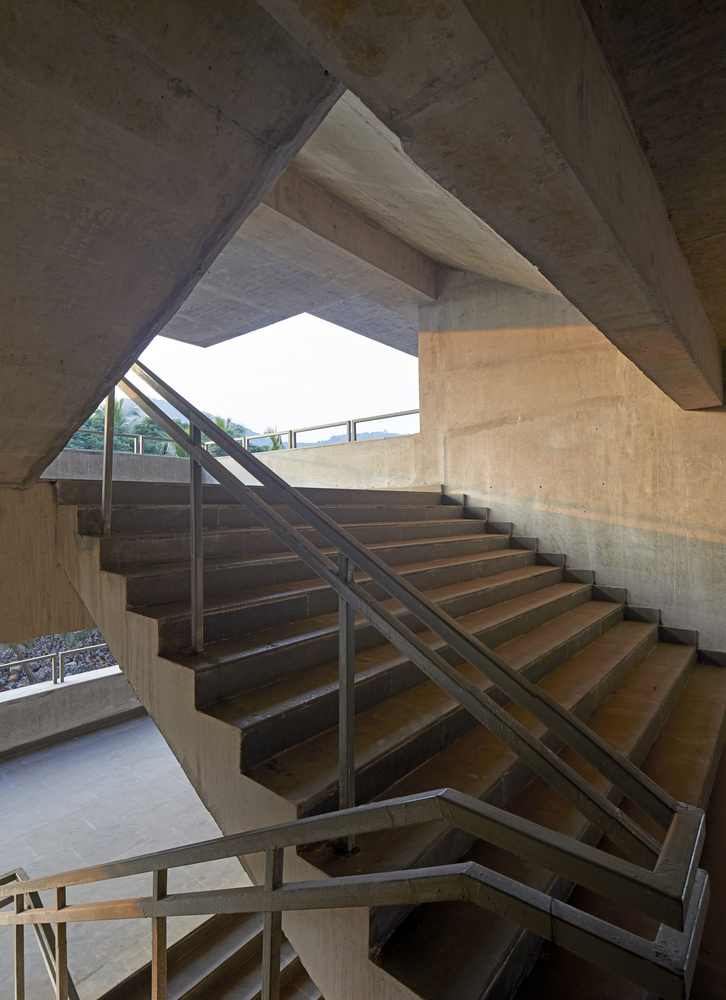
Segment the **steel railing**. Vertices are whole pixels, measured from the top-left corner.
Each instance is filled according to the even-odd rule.
[[[354,724],[354,612],[358,612],[425,674],[497,736],[535,774],[547,782],[630,859],[625,878],[631,893],[629,905],[640,906],[640,888],[654,872],[669,872],[672,895],[660,895],[653,915],[669,928],[684,929],[698,876],[696,872],[704,835],[703,811],[676,801],[544,691],[506,663],[356,539],[145,367],[137,363],[121,384],[126,394],[188,452],[191,458],[192,564],[191,649],[198,654],[203,651],[203,537],[201,527],[201,469],[205,470],[304,561],[314,573],[335,590],[339,597],[339,805],[342,810],[355,805]],[[569,746],[613,785],[611,795],[605,796],[489,695],[429,646],[395,614],[369,595],[353,575],[357,568],[495,686],[505,697],[533,714],[561,744]],[[236,475],[201,446],[202,431],[274,496],[276,501],[310,527],[338,551],[337,566],[257,490],[245,486]],[[150,400],[129,375],[144,381],[190,422],[188,434]],[[624,795],[665,832],[660,842],[617,806]],[[104,482],[104,532],[111,529],[111,469]],[[611,857],[605,851],[595,851],[603,870],[611,871]],[[550,845],[553,833],[538,827],[541,843]],[[347,833],[346,847],[352,847],[354,833]]]
[[[19,660],[15,660],[0,664],[0,670],[29,666],[34,663],[51,661],[52,679],[53,684],[62,684],[65,680],[65,658],[74,656],[80,653],[90,652],[108,648],[106,642],[87,646],[74,648],[41,654]],[[36,677],[32,682],[28,676],[29,683],[40,683]],[[109,666],[118,665],[114,662],[103,666]],[[103,669],[99,667],[93,669]]]
[[[275,437],[287,438],[287,450],[315,446],[312,444],[299,444],[298,435],[315,431],[345,427],[347,443],[358,441],[357,428],[359,424],[381,420],[386,420],[419,414],[419,409],[411,409],[365,417],[342,420],[334,422],[295,428],[283,431],[272,431],[264,434],[248,435],[232,439],[249,451],[250,441],[265,440]],[[205,442],[204,447],[208,450],[212,442]]]
[[[302,444],[298,442],[298,435],[314,431],[342,427],[346,428],[346,442],[358,441],[357,428],[359,424],[419,414],[419,409],[408,410],[350,419],[317,425],[295,428],[279,432],[275,431],[262,434],[248,435],[232,439],[249,451],[250,442],[278,437],[287,439],[287,449],[296,449],[302,447],[311,447],[318,443]],[[145,442],[161,442],[165,444],[173,443],[172,438],[153,435],[136,434],[131,432],[119,432],[114,430],[113,435],[114,440],[120,438],[133,440],[133,454],[144,454]],[[105,438],[106,431],[81,428],[75,433]],[[206,451],[216,442],[208,440],[202,444]]]
[[[65,928],[61,931],[60,936],[56,935],[50,922],[45,921],[32,924],[38,946],[52,985],[58,996],[61,991],[67,1000],[79,1000],[75,985],[68,972],[67,959],[65,944]],[[0,908],[15,904],[15,914],[41,910],[45,907],[38,892],[24,886],[30,880],[24,869],[18,868],[0,876],[0,891],[15,882],[24,884],[19,894],[0,899]],[[25,994],[25,965],[23,925],[15,922],[14,972],[15,976],[15,1000],[22,1000]],[[58,977],[58,968],[61,968],[61,979],[59,984]]]
[[[703,925],[709,883],[704,872],[695,873],[682,931],[662,925],[654,941],[624,930],[521,883],[472,862],[299,882],[284,882],[284,851],[304,845],[351,839],[357,835],[441,821],[624,904],[654,916],[683,888],[674,881],[670,855],[663,857],[653,872],[645,873],[636,866],[551,830],[544,838],[540,827],[500,808],[446,788],[364,806],[32,880],[21,887],[6,884],[0,908],[15,904],[14,912],[0,915],[0,925],[14,926],[16,982],[22,982],[25,925],[56,924],[56,967],[64,983],[68,972],[64,930],[70,922],[116,919],[145,918],[152,921],[152,998],[165,1000],[167,978],[166,921],[171,916],[263,912],[262,1000],[278,1000],[281,914],[290,911],[467,900],[606,968],[616,968],[618,973],[667,1000],[680,1000],[687,995],[697,955],[696,943]],[[265,852],[265,885],[167,894],[168,869]],[[67,904],[69,887],[143,874],[152,875],[152,892],[147,897]],[[55,905],[26,908],[19,901],[43,891],[55,892]],[[58,988],[56,1000],[68,1000],[69,994]],[[23,990],[16,986],[16,1000],[25,1000]]]

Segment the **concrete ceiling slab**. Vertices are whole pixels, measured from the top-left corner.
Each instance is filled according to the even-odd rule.
[[[506,1],[450,0],[435,4],[419,0],[403,5],[381,5],[369,0],[353,5],[333,5],[317,0],[301,5],[289,0],[261,0],[262,5],[330,70],[401,140],[404,152],[428,174],[525,257],[652,380],[685,409],[717,404],[724,393],[719,344],[668,220],[659,191],[623,105],[622,98],[579,0],[553,0],[523,6]]]
[[[340,95],[341,86],[252,0],[185,0],[132,5],[115,0],[34,0],[5,6],[0,37],[0,171],[5,205],[0,269],[3,298],[0,387],[5,423],[0,452],[0,485],[21,485],[37,476],[155,334],[165,325],[246,216],[254,209]],[[30,414],[38,406],[42,421]]]

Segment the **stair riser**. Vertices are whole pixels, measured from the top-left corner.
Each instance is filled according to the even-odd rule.
[[[326,630],[324,634],[299,640],[292,654],[290,644],[281,650],[272,648],[235,662],[223,663],[196,673],[196,705],[203,706],[337,659],[337,631]],[[590,599],[591,588],[584,586],[582,588],[544,603],[535,609],[511,617],[481,632],[478,637],[489,647],[497,646],[578,606]],[[381,644],[382,639],[372,627],[361,624],[356,628],[356,650],[360,652]],[[451,614],[445,604],[439,605]],[[421,630],[413,622],[414,631]]]
[[[366,506],[328,506],[320,509],[339,524],[360,524],[373,530],[380,523],[382,528],[390,527],[402,529],[424,522],[434,532],[436,523],[461,525],[463,533],[485,532],[485,522],[466,520],[453,509],[440,507],[427,508],[418,506],[391,509]],[[189,502],[187,497],[186,505],[144,506],[114,507],[112,514],[113,533],[188,532],[190,523]],[[260,521],[244,504],[218,506],[207,503],[203,509],[203,521],[205,529],[260,528]],[[78,508],[78,531],[82,534],[99,535],[101,528],[101,508]],[[308,532],[313,531],[300,517],[285,506],[274,504],[275,509],[294,525]],[[385,524],[395,515],[396,521],[391,525]]]
[[[573,715],[583,720],[589,719],[613,692],[638,662],[644,658],[656,644],[658,637],[657,628],[639,643],[577,703],[569,707]],[[477,839],[463,831],[453,828],[439,829],[438,835],[433,837],[426,849],[410,860],[409,867],[415,868],[456,863],[471,847]],[[534,776],[530,768],[518,760],[514,760],[484,797],[485,802],[505,810],[525,789]],[[411,906],[371,908],[370,943],[372,951],[378,951],[411,910]],[[644,749],[635,751],[634,760],[636,764],[642,760],[656,734],[649,729],[643,735]],[[555,752],[559,752],[564,744],[548,731],[542,738],[543,743]],[[544,675],[539,664],[532,673],[523,672],[534,683]],[[507,699],[497,698],[503,704]]]
[[[282,715],[274,716],[244,730],[241,751],[241,767],[243,771],[338,723],[338,685],[314,700],[309,701]],[[410,662],[402,658],[397,664],[355,683],[355,713],[361,713],[422,683],[426,677]],[[622,619],[622,608],[615,608],[612,615],[578,634],[574,639],[554,649],[531,663],[521,672],[535,683],[589,644]],[[428,644],[450,663],[456,665],[462,662],[461,658],[441,641]],[[504,702],[504,697],[494,690],[491,696]]]
[[[472,544],[473,552],[449,550],[450,559],[477,556],[481,558],[438,566],[399,570],[417,588],[427,590],[485,577],[534,563],[534,553],[506,549],[492,559],[486,546],[483,553],[475,550],[479,547]],[[310,580],[311,569],[300,560],[287,560],[278,562],[272,561],[254,565],[242,563],[236,566],[208,567],[204,574],[204,593],[207,598],[241,590],[299,583]],[[188,600],[190,591],[190,574],[187,568],[161,575],[127,579],[127,600],[129,607],[143,607]],[[250,605],[251,609],[260,609],[260,620],[267,621],[269,625],[254,625],[258,628],[295,619],[298,595],[290,595],[293,618],[286,607],[287,598],[275,598]],[[315,614],[327,614],[337,609],[337,596],[330,588],[316,581],[307,593],[316,609]],[[383,588],[364,578],[359,580],[370,594],[383,601],[387,595]],[[398,553],[378,548],[378,555],[389,565],[396,567],[408,564],[399,562]],[[263,610],[267,604],[278,613],[269,619]],[[313,594],[320,598],[313,602]],[[462,545],[465,550],[470,546]]]
[[[185,563],[189,561],[190,543],[188,529],[176,534],[153,535],[129,538],[111,536],[101,539],[101,564],[104,569],[120,569],[153,565],[157,563]],[[433,521],[430,526],[411,521],[409,525],[354,525],[349,529],[351,534],[367,545],[371,545],[444,536],[456,540],[468,538],[479,538],[478,553],[507,548],[507,539],[496,535],[484,535],[476,522],[462,521]],[[204,536],[204,555],[210,558],[258,558],[266,556],[288,555],[290,551],[272,532],[259,528],[241,529],[207,530]],[[330,544],[311,528],[302,529],[302,534],[320,548],[330,548]],[[467,526],[474,522],[474,532]]]
[[[352,505],[379,506],[397,508],[402,507],[442,506],[440,490],[423,491],[316,488],[302,488],[298,491],[317,506]],[[116,481],[113,485],[113,500],[116,505],[189,505],[189,485],[177,483],[162,484],[126,481]],[[101,505],[101,481],[63,480],[56,484],[57,503],[68,505]],[[205,504],[225,505],[230,503],[230,494],[224,487],[214,484],[203,484],[203,497]],[[274,494],[265,487],[256,486],[249,489],[268,503],[273,504],[278,502]],[[456,511],[455,506],[446,509]]]
[[[533,578],[515,579],[497,586],[469,592],[448,598],[441,604],[452,617],[459,617],[546,587],[560,581],[563,569],[554,567]],[[232,609],[204,614],[204,637],[206,644],[234,637],[249,631],[257,631],[265,627],[263,616],[257,612],[251,620],[249,609]],[[159,623],[159,652],[166,653],[186,649],[189,645],[190,626],[188,615],[181,619]],[[370,625],[362,622],[356,624],[356,648],[363,649],[380,644],[383,640],[379,633]],[[319,612],[305,609],[316,607],[311,595],[311,599],[301,598],[301,613],[290,620],[298,620],[308,617],[315,617]],[[420,630],[420,623],[407,612],[399,615],[399,620],[415,630]],[[319,665],[329,661],[334,654],[329,653],[323,658],[307,666]],[[333,632],[332,638],[337,644],[337,633]]]
[[[544,943],[543,939],[512,926],[509,946],[497,974],[481,993],[481,1000],[508,1000],[524,980]],[[693,668],[695,657],[689,669],[684,671],[646,727],[628,758],[637,766],[641,766],[665,721],[681,695]],[[553,878],[546,890],[553,897],[564,901],[568,899],[575,886],[571,881],[558,876]],[[593,846],[598,844],[602,835],[593,825],[583,826],[582,842]],[[607,797],[617,805],[624,797],[611,788]]]
[[[356,772],[356,797],[359,802],[370,801],[415,768],[479,724],[465,708],[453,705],[446,713],[422,731]],[[582,719],[589,717],[605,700],[632,668],[655,644],[658,633],[654,630],[648,641],[641,644],[576,704],[571,707],[573,714]],[[530,782],[533,773],[517,760],[485,798],[489,802],[503,808]],[[338,800],[338,787],[337,782],[315,798],[298,805],[298,815],[308,815],[334,809]],[[447,860],[429,860],[428,854],[412,862],[412,866],[449,863],[456,860],[467,847],[450,857],[446,856],[446,845],[439,849],[437,844],[431,846],[431,853]],[[546,733],[542,741],[553,750],[559,751],[561,744],[551,733]],[[502,705],[508,699],[495,689],[489,694]]]

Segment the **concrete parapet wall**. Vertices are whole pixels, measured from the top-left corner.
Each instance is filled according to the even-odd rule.
[[[162,483],[189,483],[189,459],[181,457],[149,455],[136,455],[132,453],[115,452],[113,464],[113,480]],[[47,480],[72,479],[101,481],[103,474],[103,451],[66,449],[48,466],[40,479]]]
[[[142,713],[142,707],[119,667],[111,666],[94,671],[68,677],[61,686],[46,682],[0,693],[0,756],[25,749],[71,732],[91,728],[135,712]]]
[[[419,471],[421,463],[421,434],[394,437],[277,451],[256,454],[265,464],[295,487],[321,487],[358,489],[411,488],[420,485]],[[255,484],[257,480],[243,472],[231,459],[222,461],[248,484]]]

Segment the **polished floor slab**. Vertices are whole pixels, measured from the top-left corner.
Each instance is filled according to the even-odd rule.
[[[27,753],[0,760],[0,873],[22,866],[32,878],[220,836],[219,828],[204,807],[152,720],[145,716]],[[69,925],[68,940],[69,968],[81,1000],[96,1000],[110,987],[150,959],[150,924],[146,919]],[[236,858],[172,871],[169,875],[169,892],[250,884]],[[76,887],[68,891],[68,902],[149,895],[151,889],[149,876],[136,876],[102,884]],[[54,994],[32,933],[26,934],[27,1000],[53,1000]],[[14,997],[12,930],[0,926],[0,1000],[10,1000]],[[177,918],[170,921],[169,941],[176,940],[203,918]]]

